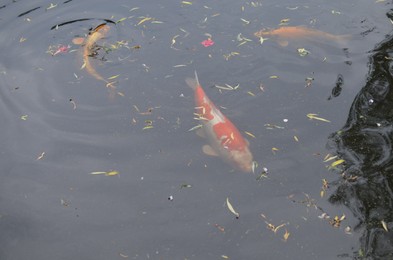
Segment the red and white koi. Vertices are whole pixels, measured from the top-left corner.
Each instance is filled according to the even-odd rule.
[[[195,79],[189,78],[186,79],[186,83],[193,89],[195,93],[196,113],[203,126],[198,134],[208,139],[210,145],[203,145],[203,151],[205,154],[219,156],[225,161],[234,167],[244,172],[252,172],[254,168],[253,156],[250,150],[248,141],[244,138],[236,127],[213,103],[204,92],[198,80],[197,74],[195,71]]]

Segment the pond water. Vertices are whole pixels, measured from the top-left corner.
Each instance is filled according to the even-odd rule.
[[[393,258],[392,121],[391,65],[393,40],[390,34],[393,16],[388,1],[173,1],[165,3],[154,1],[20,1],[0,2],[0,80],[1,134],[0,213],[0,259],[362,259],[389,259]],[[201,122],[194,119],[194,94],[184,81],[197,72],[200,82],[208,96],[239,129],[248,140],[257,165],[254,173],[242,173],[218,158],[205,155],[201,148],[206,142],[192,129]],[[287,42],[287,46],[273,35],[260,38],[253,35],[264,28],[271,31],[280,27],[300,29]],[[332,40],[326,33],[341,36],[345,41]],[[103,23],[109,32],[99,31]],[[211,46],[200,44],[209,39]]]

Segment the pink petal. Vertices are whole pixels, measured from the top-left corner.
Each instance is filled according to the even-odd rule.
[[[201,42],[201,43],[204,47],[208,47],[213,45],[214,43],[215,42],[210,39],[208,39]]]

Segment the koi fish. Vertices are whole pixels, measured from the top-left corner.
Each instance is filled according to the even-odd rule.
[[[84,43],[83,52],[83,58],[84,66],[88,73],[98,80],[103,81],[107,84],[107,87],[113,87],[112,84],[114,83],[109,82],[105,79],[98,73],[90,62],[90,57],[95,56],[96,42],[101,39],[105,37],[105,36],[108,32],[110,28],[107,24],[101,24],[91,31],[89,35],[86,39]]]
[[[196,114],[203,124],[202,128],[198,129],[199,135],[208,139],[210,145],[203,145],[203,152],[208,155],[219,156],[225,161],[234,167],[244,172],[253,172],[253,156],[249,148],[249,144],[232,122],[215,106],[205,93],[200,84],[196,72],[195,73],[195,79],[187,78],[186,83],[195,91]]]
[[[309,40],[326,40],[340,43],[344,43],[350,39],[352,35],[336,35],[313,29],[301,26],[283,26],[277,29],[271,30],[264,29],[254,33],[255,36],[263,39],[264,37],[276,39],[279,44],[284,47],[288,45],[288,40],[304,39]]]

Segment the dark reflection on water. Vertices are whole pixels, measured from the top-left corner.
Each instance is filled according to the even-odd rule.
[[[393,80],[393,35],[390,35],[372,50],[369,65],[369,72],[366,84],[357,95],[351,107],[346,125],[340,130],[332,134],[329,138],[329,145],[335,149],[337,154],[345,161],[344,172],[336,183],[337,189],[330,199],[333,204],[345,204],[359,220],[358,225],[354,228],[363,232],[360,242],[360,249],[354,252],[354,258],[369,257],[366,259],[393,259],[393,206],[393,158],[392,154],[393,130],[393,90],[392,86]],[[386,15],[391,18],[392,10]]]

